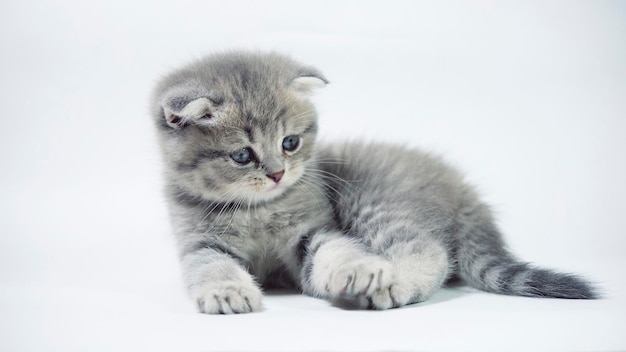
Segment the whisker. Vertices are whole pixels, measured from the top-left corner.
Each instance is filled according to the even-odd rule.
[[[348,202],[348,198],[338,190],[327,182],[324,182],[322,179],[318,178],[314,175],[308,174],[306,174],[302,177],[309,180],[308,181],[322,188],[328,188],[331,190],[340,197],[343,201]],[[331,197],[333,200],[337,202],[337,199]],[[354,196],[354,194],[350,192],[350,196]]]
[[[322,207],[323,203],[320,200],[318,196],[317,198],[313,192],[314,191],[321,195],[322,199],[327,199],[327,194],[323,190],[322,186],[313,183],[305,178],[300,178],[292,187],[299,183],[305,186],[305,187],[301,188],[310,195],[312,199],[316,200],[315,202],[318,208],[318,211],[322,212]],[[307,188],[306,186],[311,186]],[[310,189],[312,187],[313,191]]]
[[[222,236],[229,230],[232,223],[235,217],[238,213],[242,205],[243,201],[244,200],[238,200],[236,204],[234,210],[228,223],[224,229],[223,229],[221,235],[220,233],[220,237]]]
[[[324,170],[318,169],[310,169],[310,171],[315,172],[321,173],[322,174],[330,179],[333,179],[342,182],[344,185],[352,187],[354,186],[350,183],[353,182],[359,182],[361,181],[352,180],[348,181],[343,179],[335,174]]]
[[[343,163],[347,163],[347,161],[346,159],[338,158],[329,158],[331,157],[324,158],[314,157],[309,160],[308,161],[312,163],[322,161],[334,161]]]
[[[193,230],[195,233],[202,224],[215,209],[221,204],[221,200],[217,199],[209,203],[202,212],[206,214],[202,218]],[[234,194],[234,190],[230,190],[223,196],[228,196],[229,198],[231,194]],[[210,210],[208,209],[212,206]]]
[[[316,163],[319,164],[337,165],[345,165],[346,163],[347,162],[339,161],[329,161],[317,160]]]
[[[226,202],[223,203],[222,207],[219,212],[215,219],[213,221],[213,226],[212,226],[203,233],[207,234],[211,231],[217,226],[218,226],[220,218],[221,218],[224,213],[225,209],[229,207],[236,196],[236,192],[232,192],[232,195],[228,198]]]
[[[322,182],[326,183],[328,187],[332,188],[334,190],[339,193],[337,189],[331,185],[332,181],[339,181],[336,185],[341,187],[352,196],[360,189],[351,183],[340,178],[333,174],[329,173],[321,172],[323,170],[309,170],[311,171],[307,174],[311,177],[316,177]]]

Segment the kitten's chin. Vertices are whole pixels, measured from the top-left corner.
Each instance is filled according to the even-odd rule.
[[[255,192],[252,198],[258,203],[271,201],[283,195],[289,187],[289,185],[282,183],[277,183],[279,184],[274,184],[267,188],[259,192]]]

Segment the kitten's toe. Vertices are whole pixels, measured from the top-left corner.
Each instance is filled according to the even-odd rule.
[[[370,296],[370,303],[369,308],[372,309],[381,310],[400,307],[408,304],[412,295],[411,292],[404,287],[399,283],[395,283],[386,288],[378,290]]]
[[[260,289],[253,285],[240,286],[235,283],[220,284],[207,284],[202,288],[195,291],[193,295],[197,303],[199,312],[209,314],[231,314],[255,312],[260,311],[262,307],[261,303],[262,295]]]
[[[364,257],[345,263],[330,274],[329,282],[326,286],[331,296],[336,297],[355,297],[361,295],[370,296],[374,291],[387,286],[392,282],[393,272],[390,263],[383,259],[378,257]]]
[[[390,287],[383,289],[378,290],[373,293],[369,298],[370,304],[369,308],[373,309],[382,310],[392,308],[396,305],[390,291],[392,287]]]

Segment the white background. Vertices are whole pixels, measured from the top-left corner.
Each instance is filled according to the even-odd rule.
[[[477,1],[473,2],[361,1],[90,1],[3,0],[0,6],[0,272],[0,350],[7,351],[120,351],[295,350],[626,350],[626,286],[623,273],[626,226],[626,3],[596,1]],[[599,283],[607,295],[600,301],[574,301],[497,296],[462,287],[444,288],[426,303],[386,312],[344,311],[319,300],[291,294],[270,293],[260,314],[232,316],[197,315],[182,289],[177,260],[161,193],[160,161],[148,108],[150,91],[158,78],[174,67],[211,52],[234,48],[277,50],[321,69],[332,83],[316,97],[321,117],[321,136],[328,140],[363,138],[425,148],[441,154],[464,171],[498,213],[499,222],[513,251],[524,259],[561,270],[580,273]]]

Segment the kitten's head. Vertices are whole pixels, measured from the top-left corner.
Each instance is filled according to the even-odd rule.
[[[161,81],[154,94],[153,111],[167,168],[169,182],[186,192],[211,200],[226,202],[253,202],[269,200],[280,195],[300,179],[312,154],[317,130],[317,118],[315,110],[308,98],[315,89],[323,86],[328,82],[316,69],[302,65],[286,57],[276,54],[258,54],[239,52],[232,52],[210,56],[172,73]]]

